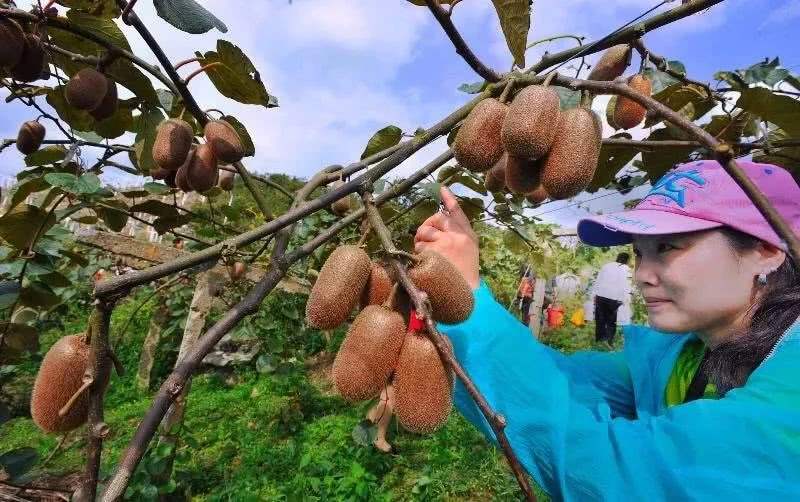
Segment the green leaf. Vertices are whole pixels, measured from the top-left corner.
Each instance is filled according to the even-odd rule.
[[[666,88],[652,97],[664,105],[675,111],[683,110],[685,112],[691,110],[691,114],[686,114],[687,118],[691,120],[697,120],[713,109],[716,104],[714,100],[709,98],[705,91],[702,87],[692,84],[687,85],[675,84]],[[645,127],[650,127],[662,121],[662,118],[648,115],[645,122]],[[691,103],[691,107],[686,106]]]
[[[59,187],[63,188],[68,191],[70,191],[71,187],[76,183],[78,178],[76,175],[68,173],[59,172],[57,173],[50,173],[45,175],[44,178],[50,185]]]
[[[800,178],[800,147],[795,146],[789,147],[774,147],[767,153],[762,150],[754,150],[752,154],[755,162],[775,164],[790,170],[794,175],[796,180]],[[772,142],[790,139],[784,130],[777,129],[769,132],[769,140]]]
[[[76,182],[73,188],[75,194],[92,194],[98,192],[103,185],[97,175],[93,173],[85,173]]]
[[[127,210],[127,206],[124,202],[117,200],[110,200],[105,202],[105,205],[110,206],[112,208],[100,207],[93,208],[94,210],[101,219],[105,222],[106,226],[113,231],[118,232],[122,230],[127,222],[128,215],[125,211]]]
[[[158,216],[175,218],[179,215],[178,211],[172,206],[158,200],[148,200],[146,201],[135,205],[130,208],[130,212],[140,212]]]
[[[481,81],[470,84],[465,83],[460,85],[458,88],[459,91],[464,92],[470,94],[477,94],[484,91],[488,87],[489,83],[485,81]]]
[[[151,194],[147,190],[136,189],[120,192],[125,197],[133,199],[138,198],[147,197]]]
[[[21,288],[17,281],[0,281],[0,310],[4,310],[12,306],[17,302]]]
[[[144,189],[151,194],[158,195],[162,195],[167,193],[172,189],[166,185],[159,183],[152,182],[148,182],[143,185]]]
[[[177,215],[179,216],[161,217],[157,218],[153,223],[153,227],[160,235],[191,222],[193,218],[189,215]]]
[[[81,11],[94,16],[111,19],[118,17],[121,12],[114,0],[60,0],[59,3],[70,9]]]
[[[780,59],[776,58],[771,61],[766,61],[760,62],[744,70],[744,79],[747,83],[752,84],[762,83],[770,87],[787,78],[790,74],[788,70],[780,67]]]
[[[778,126],[792,137],[800,137],[800,101],[784,95],[779,95],[766,88],[757,87],[743,90],[737,102],[736,106]]]
[[[20,293],[20,304],[27,306],[37,308],[49,309],[56,306],[61,303],[60,298],[52,292],[49,286],[41,282],[32,282],[27,286],[23,287]]]
[[[242,103],[262,105],[268,108],[277,106],[276,102],[270,100],[270,96],[261,80],[259,73],[249,58],[235,45],[224,40],[217,40],[217,52],[209,51],[204,54],[196,53],[203,66],[217,62],[222,64],[207,69],[206,74],[220,93],[227,97]]]
[[[30,167],[35,166],[39,166],[57,163],[66,157],[67,150],[62,145],[48,145],[31,154],[27,155],[25,158],[26,165]]]
[[[85,174],[79,177],[69,173],[49,173],[44,176],[45,181],[68,192],[76,194],[90,194],[95,193],[100,190],[102,184],[96,174],[92,173]]]
[[[377,436],[377,425],[366,419],[364,419],[355,426],[352,431],[351,436],[356,444],[363,447],[371,447]]]
[[[756,136],[758,129],[758,125],[749,112],[739,112],[732,118],[727,115],[717,115],[713,116],[710,122],[703,127],[707,132],[718,139],[728,142],[735,142],[740,140],[742,136]]]
[[[255,146],[249,133],[243,124],[239,120],[232,116],[227,115],[220,118],[229,123],[237,132],[242,142],[242,146],[244,147],[244,155],[248,157],[256,154]]]
[[[25,204],[17,207],[9,211],[0,218],[0,237],[17,249],[21,250],[25,250],[29,248],[34,238],[37,229],[42,228],[42,233],[48,230],[55,222],[55,217],[51,213],[48,218],[48,213],[40,207]]]
[[[568,89],[564,87],[556,86],[552,86],[559,95],[560,105],[562,110],[579,107],[580,103],[581,97],[581,92]]]
[[[34,327],[18,322],[2,322],[0,325],[0,332],[7,332],[3,343],[16,352],[23,352],[34,353],[39,350],[39,343],[38,332]]]
[[[796,76],[790,75],[786,77],[785,82],[787,83],[796,89],[800,91],[800,78],[799,80]]]
[[[655,94],[674,84],[679,83],[679,80],[668,74],[654,68],[646,68],[642,73],[651,80],[652,89],[650,93]],[[686,74],[685,66],[680,61],[673,60],[667,61],[667,65],[670,70],[676,71],[684,75]]]
[[[739,90],[748,87],[747,83],[739,74],[735,72],[725,71],[721,71],[714,74],[714,78],[717,80],[726,82],[735,90]]]
[[[603,145],[598,160],[598,165],[591,183],[586,191],[595,192],[601,188],[605,187],[614,180],[616,174],[631,161],[639,152],[637,148],[627,146]],[[631,139],[630,134],[624,133],[612,135],[612,138],[618,138]]]
[[[172,91],[165,89],[157,89],[156,93],[161,107],[168,111],[172,109],[175,103],[179,102],[178,101]]]
[[[44,177],[34,177],[18,185],[11,198],[10,208],[16,207],[21,202],[25,200],[29,194],[49,189],[51,185],[45,181]]]
[[[361,156],[361,160],[365,158],[398,144],[402,138],[402,131],[398,126],[390,125],[376,132],[369,140],[364,151]]]
[[[507,43],[516,65],[522,69],[525,65],[525,53],[530,22],[531,13],[529,0],[492,0],[499,17],[501,27],[505,36]]]
[[[679,163],[687,161],[691,152],[695,149],[691,147],[674,147],[672,148],[657,148],[650,151],[646,151],[642,152],[642,169],[646,171],[650,180],[656,180],[675,165]],[[647,140],[671,140],[676,139],[671,133],[669,129],[657,129],[651,133]]]
[[[99,36],[110,40],[117,46],[128,51],[133,52],[124,34],[114,20],[95,16],[75,10],[68,10],[67,17],[71,23]]]
[[[64,86],[60,86],[48,92],[46,100],[49,105],[53,107],[60,118],[74,129],[85,131],[93,130],[94,123],[95,121],[88,112],[76,109],[69,105],[66,100],[64,93]]]
[[[224,33],[228,31],[227,26],[217,18],[209,11],[193,0],[154,0],[154,4],[158,15],[163,19],[173,26],[185,32],[193,34],[200,34],[205,33],[215,28]]]
[[[155,108],[150,108],[142,112],[143,113],[136,119],[135,127],[137,134],[135,139],[134,148],[136,156],[136,164],[140,172],[147,175],[155,166],[152,156],[152,150],[155,140],[157,126],[165,119],[161,111]]]
[[[0,465],[8,474],[12,480],[20,476],[28,471],[35,465],[39,458],[37,450],[31,447],[23,447],[8,451],[0,455]]]

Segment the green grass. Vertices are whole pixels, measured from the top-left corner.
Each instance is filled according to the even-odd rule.
[[[432,436],[417,436],[394,427],[391,440],[401,453],[393,457],[356,443],[352,436],[353,428],[364,416],[369,404],[353,406],[334,395],[323,382],[309,378],[301,362],[282,365],[276,373],[260,374],[250,367],[230,372],[206,371],[193,380],[173,473],[178,490],[194,501],[272,500],[519,500],[519,489],[503,457],[465,420],[454,411],[446,425]],[[138,313],[117,353],[129,372],[123,377],[114,376],[106,398],[106,420],[112,432],[105,444],[101,474],[109,475],[148,407],[154,392],[139,392],[134,383],[140,348],[150,315],[150,306]],[[54,450],[58,438],[41,433],[27,417],[13,419],[0,428],[0,451],[28,445],[36,449],[43,459]],[[82,470],[84,439],[78,431],[46,465],[35,467],[32,475],[71,473]],[[544,341],[566,352],[589,348],[607,349],[603,344],[595,348],[592,324],[580,328],[568,327],[548,332]],[[132,500],[155,499],[159,485],[153,481],[163,452],[152,448],[133,480]],[[80,313],[70,313],[63,318],[64,328],[50,330],[42,335],[43,351],[63,334],[81,331],[85,321]],[[178,333],[164,341],[155,378],[163,379],[173,362]],[[145,292],[115,310],[112,326],[119,330]],[[21,373],[33,375],[39,362],[33,361],[19,367]],[[621,337],[617,337],[615,347],[621,346]],[[540,500],[547,497],[537,490]]]

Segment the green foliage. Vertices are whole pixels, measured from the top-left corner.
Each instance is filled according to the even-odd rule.
[[[205,33],[216,27],[221,32],[227,32],[227,27],[209,11],[193,0],[154,0],[154,4],[158,15],[173,26],[188,33],[195,34]]]

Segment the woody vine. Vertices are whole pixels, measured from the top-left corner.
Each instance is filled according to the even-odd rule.
[[[92,210],[113,230],[128,217],[152,224],[138,215],[147,208],[121,204],[110,189],[101,187],[96,175],[110,168],[164,180],[160,193],[221,190],[238,175],[262,214],[263,223],[242,234],[230,230],[228,239],[211,243],[180,232],[179,226],[197,216],[176,202],[171,207],[185,217],[159,223],[157,231],[197,241],[200,249],[178,259],[98,282],[93,291],[94,307],[86,340],[91,352],[81,388],[71,397],[64,414],[81,398],[88,398],[86,465],[78,500],[121,500],[160,423],[206,356],[223,337],[257,309],[294,265],[356,223],[375,234],[400,287],[408,296],[444,366],[462,382],[491,427],[526,500],[535,500],[527,476],[503,432],[508,419],[494,410],[461,367],[438,329],[428,293],[410,278],[415,258],[397,248],[390,224],[378,211],[439,171],[440,181],[480,187],[490,183],[485,159],[466,155],[458,140],[476,121],[474,111],[493,105],[502,111],[519,96],[554,88],[554,111],[595,116],[587,109],[595,95],[611,95],[639,109],[649,125],[667,124],[639,142],[623,132],[601,140],[598,130],[582,161],[589,159],[588,172],[565,194],[549,193],[550,198],[568,198],[586,189],[621,188],[615,174],[642,152],[640,183],[657,177],[670,165],[695,156],[714,156],[756,205],[784,241],[795,260],[800,259],[800,240],[737,165],[736,157],[751,154],[797,169],[800,126],[778,108],[800,109],[795,91],[800,82],[773,62],[760,63],[757,72],[720,72],[718,79],[731,87],[716,87],[688,78],[682,67],[652,52],[643,41],[644,34],[715,6],[723,0],[694,0],[619,28],[598,40],[544,56],[528,68],[524,64],[531,12],[528,0],[494,2],[516,66],[509,72],[494,71],[479,60],[450,18],[459,1],[411,0],[432,13],[458,54],[484,81],[465,88],[476,96],[438,122],[403,140],[401,135],[379,130],[361,161],[324,167],[294,194],[288,211],[276,216],[270,209],[263,190],[275,183],[246,169],[241,156],[252,156],[256,148],[242,123],[218,110],[204,111],[189,89],[191,79],[205,73],[223,95],[244,103],[276,106],[247,56],[230,42],[219,41],[217,49],[173,64],[135,11],[135,1],[98,1],[92,11],[65,0],[66,17],[50,2],[27,11],[0,1],[0,35],[21,41],[24,60],[6,61],[0,73],[9,100],[19,100],[34,110],[35,119],[25,124],[19,138],[2,139],[0,150],[16,145],[32,169],[25,181],[27,194],[48,189],[50,194],[41,207],[17,204],[0,217],[0,235],[13,251],[8,259],[23,263],[14,280],[20,292],[5,310],[11,313],[31,300],[28,266],[37,258],[37,243],[50,227],[81,210]],[[97,494],[103,441],[111,431],[104,421],[104,395],[113,365],[122,372],[109,340],[109,325],[114,306],[134,289],[166,277],[208,270],[220,261],[239,269],[269,251],[268,267],[259,281],[190,347],[160,388],[101,494]],[[538,244],[526,238],[521,226],[525,196],[533,206],[544,202],[538,178],[528,190],[513,190],[506,159],[505,182],[489,192],[498,206],[491,214],[498,223],[513,230],[533,251]],[[309,240],[289,249],[298,222],[354,194],[360,195],[361,204]],[[382,192],[375,185],[426,145],[444,136],[452,146],[418,171]],[[624,53],[619,70],[605,76],[593,71],[588,79],[577,78],[586,57],[602,51]],[[135,55],[113,20],[118,19],[136,29],[158,61],[158,67]],[[174,160],[153,148],[160,130],[182,122],[173,128],[186,150]],[[215,17],[198,5],[185,16],[201,16],[206,26],[192,26],[174,12],[168,22],[185,31],[225,28]],[[98,81],[105,91],[89,103],[68,94],[81,76]],[[27,333],[23,325],[8,320],[0,325],[0,352]],[[649,82],[652,93],[622,76],[634,52],[640,54],[642,70],[636,76]],[[133,145],[108,143],[127,131],[137,134]],[[572,60],[581,60],[575,77],[565,75],[561,67]],[[180,179],[182,164],[196,164],[194,179]],[[81,162],[86,150],[97,151],[96,161],[88,167]],[[118,100],[117,84],[134,93],[134,99]],[[717,105],[723,110],[707,124],[699,120]],[[224,146],[238,141],[239,156],[226,154]],[[86,139],[74,132],[91,130],[102,140]],[[193,63],[198,66],[184,77],[177,71]],[[129,155],[131,166],[112,159],[121,154]],[[740,99],[732,105],[727,92],[740,92]],[[23,235],[21,226],[39,229]],[[53,127],[64,137],[51,138]],[[167,87],[155,91],[153,81]],[[456,155],[457,165],[446,166]]]

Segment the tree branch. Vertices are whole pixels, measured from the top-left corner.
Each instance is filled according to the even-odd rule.
[[[709,149],[706,145],[699,141],[683,140],[637,140],[621,138],[606,138],[602,140],[602,145],[630,147],[647,151],[651,149],[662,148],[678,148],[693,147]],[[734,142],[729,144],[743,153],[756,149],[762,149],[767,148],[765,141],[762,139],[752,142]],[[769,148],[792,147],[800,146],[800,140],[778,140],[770,142]]]
[[[437,0],[425,0],[426,4],[449,38],[455,47],[456,51],[476,73],[487,81],[493,83],[498,82],[503,78],[496,72],[482,63],[469,47],[454,25],[448,12],[443,9]]]
[[[504,417],[494,411],[454,356],[450,345],[438,330],[432,316],[430,305],[427,294],[417,288],[407,274],[406,266],[396,258],[391,258],[390,262],[395,270],[399,281],[408,294],[414,305],[416,312],[425,319],[428,337],[435,346],[441,359],[456,375],[460,379],[491,427],[500,446],[526,499],[535,502],[536,498],[531,488],[527,477],[504,432],[506,421]],[[391,234],[372,200],[370,192],[365,192],[363,196],[364,205],[371,227],[379,238],[384,249],[394,256],[396,249],[391,239]]]

